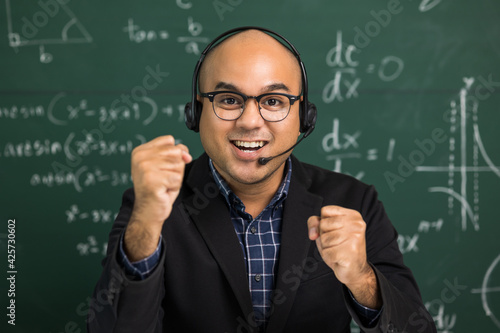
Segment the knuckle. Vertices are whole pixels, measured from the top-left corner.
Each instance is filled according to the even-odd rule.
[[[359,230],[364,232],[366,229],[366,224],[363,220],[359,219],[357,219],[355,224],[356,226]]]
[[[319,225],[319,229],[321,233],[325,233],[329,230],[328,226],[328,222],[327,221],[323,219]]]
[[[143,147],[139,146],[138,146],[133,149],[131,154],[132,160],[137,159],[138,155],[140,155],[142,151]]]
[[[309,217],[307,221],[309,227],[314,226],[318,224],[318,217],[316,216],[312,216],[310,217]]]
[[[183,144],[178,144],[177,147],[178,147],[182,150],[188,152],[189,152],[189,150],[187,146]]]
[[[329,215],[331,214],[332,210],[332,206],[325,206],[321,208],[321,214],[322,216]]]
[[[182,158],[182,149],[177,146],[169,146],[169,147],[162,150],[163,153],[165,157],[169,158],[176,162],[179,162]]]
[[[175,138],[171,135],[165,135],[163,138],[164,142],[167,144],[173,144],[171,145],[175,144]]]
[[[330,205],[322,207],[321,212],[322,216],[328,216],[332,217],[338,215],[343,215],[346,213],[346,209],[342,207],[334,205]]]
[[[170,183],[173,185],[174,184],[179,184],[182,180],[182,175],[178,173],[171,173],[169,176]]]
[[[144,171],[149,169],[150,161],[146,159],[147,160],[140,160],[136,161],[135,165],[137,168],[138,169]]]
[[[139,162],[145,158],[147,153],[144,149],[143,147],[137,147],[132,151],[131,158],[133,162]]]

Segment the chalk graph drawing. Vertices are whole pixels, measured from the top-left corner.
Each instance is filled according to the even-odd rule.
[[[16,0],[13,7],[11,0],[5,0],[9,46],[13,48],[17,53],[18,47],[33,46],[38,46],[40,54],[39,59],[41,63],[51,63],[54,57],[44,49],[46,45],[88,43],[92,43],[92,37],[74,14],[63,1],[56,1],[38,2],[38,8],[33,6],[34,2],[21,0]]]
[[[451,109],[446,118],[450,125],[450,133],[448,143],[449,149],[448,166],[418,166],[415,170],[419,172],[431,172],[446,173],[448,177],[447,186],[437,186],[428,188],[430,193],[443,193],[448,195],[448,203],[449,215],[453,214],[455,202],[459,202],[461,217],[461,226],[463,231],[467,231],[468,221],[475,231],[479,231],[479,192],[480,188],[479,179],[479,173],[495,173],[500,179],[500,167],[495,165],[489,157],[482,140],[478,124],[479,112],[479,102],[477,98],[469,93],[474,82],[474,78],[464,78],[465,87],[461,88],[458,98],[450,102]],[[480,166],[480,158],[485,162]],[[472,187],[472,195],[467,191]],[[472,164],[468,163],[471,158]]]
[[[500,260],[500,255],[498,255],[491,264],[488,268],[484,277],[481,288],[471,290],[471,293],[480,294],[483,308],[485,312],[486,316],[488,316],[499,329],[500,327],[500,320],[498,316],[500,315],[500,297],[497,296],[500,294],[500,268],[499,264]],[[495,315],[494,311],[497,311],[497,314]]]
[[[422,1],[419,6],[419,11],[424,12],[426,12],[430,10],[439,4],[440,4],[441,0],[422,0]]]

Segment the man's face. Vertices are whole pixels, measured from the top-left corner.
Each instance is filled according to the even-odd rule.
[[[296,141],[299,134],[299,101],[293,104],[287,117],[280,122],[268,122],[261,117],[256,99],[247,99],[243,114],[237,120],[227,121],[218,118],[215,114],[208,98],[202,98],[203,108],[200,123],[200,138],[206,153],[211,157],[216,168],[229,184],[257,184],[273,176],[281,180],[284,162],[289,154],[275,158],[265,165],[260,165],[257,159],[279,154],[291,147]],[[257,96],[264,93],[277,92],[298,96],[301,92],[301,75],[297,60],[287,49],[271,37],[255,30],[236,35],[213,50],[200,79],[200,90],[204,93],[220,90],[228,90],[242,93],[248,96]],[[264,145],[260,148],[244,149],[243,144],[247,146]]]

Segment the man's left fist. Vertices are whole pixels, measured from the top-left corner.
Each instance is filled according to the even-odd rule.
[[[371,266],[367,263],[365,236],[366,224],[358,211],[337,206],[326,206],[321,209],[321,216],[311,216],[308,220],[309,238],[316,241],[317,247],[324,261],[334,272],[338,280],[349,288],[363,283],[369,274],[373,274]]]

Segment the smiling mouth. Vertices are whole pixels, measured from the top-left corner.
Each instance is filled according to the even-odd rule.
[[[257,151],[266,145],[268,143],[265,141],[247,141],[233,140],[235,141],[231,141],[233,145],[237,147],[239,149],[244,152],[253,152]]]

